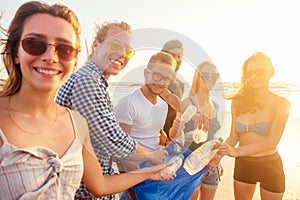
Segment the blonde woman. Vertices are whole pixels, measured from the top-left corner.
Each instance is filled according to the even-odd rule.
[[[219,78],[219,74],[216,67],[213,63],[207,61],[199,64],[195,71],[193,80],[190,92],[188,97],[183,100],[183,111],[190,105],[196,106],[197,110],[197,114],[189,122],[185,124],[184,132],[186,133],[199,128],[201,130],[202,126],[201,116],[208,116],[209,124],[207,140],[211,140],[214,139],[217,132],[220,128],[220,123],[218,117],[218,112],[219,106],[216,102],[212,100],[211,95],[211,90],[215,87],[216,83]],[[219,168],[215,168],[214,170],[210,170],[203,174],[203,176],[200,181],[199,187],[195,190],[190,199],[197,199],[199,198],[205,200],[213,199],[216,192],[218,186],[219,176]],[[202,145],[202,143],[197,144],[196,142],[192,141],[188,141],[189,147],[192,151]]]

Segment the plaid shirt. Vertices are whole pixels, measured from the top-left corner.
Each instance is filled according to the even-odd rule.
[[[103,75],[103,72],[99,69],[97,65],[91,62],[87,62],[84,66],[78,69],[76,73],[72,74],[59,90],[56,98],[56,102],[61,105],[78,111],[85,117],[88,123],[90,134],[91,142],[97,157],[102,167],[104,175],[110,175],[115,173],[112,167],[112,158],[123,159],[128,159],[136,152],[137,146],[137,142],[130,137],[129,137],[127,133],[123,132],[117,121],[113,110],[113,106],[107,90],[108,85]],[[92,198],[92,196],[83,183],[81,183],[80,188],[76,193],[76,198]],[[109,199],[115,199],[115,195],[110,195],[98,199],[104,200]]]

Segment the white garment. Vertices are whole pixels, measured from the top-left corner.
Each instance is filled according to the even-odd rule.
[[[167,103],[158,96],[156,104],[152,104],[143,94],[140,88],[135,90],[130,94],[120,99],[115,109],[116,118],[120,123],[124,123],[132,126],[130,134],[132,138],[136,139],[139,144],[149,149],[159,149],[159,138],[160,132],[165,122],[167,114],[168,108]]]

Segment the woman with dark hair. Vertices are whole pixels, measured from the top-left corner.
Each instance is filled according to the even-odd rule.
[[[273,65],[269,57],[259,51],[247,59],[244,63],[242,69],[241,87],[236,94],[232,98],[231,111],[232,119],[231,132],[225,143],[219,143],[214,147],[219,150],[215,160],[209,164],[213,164],[223,156],[227,155],[231,157],[235,157],[234,180],[234,189],[235,199],[252,199],[257,182],[260,182],[260,191],[261,199],[282,199],[285,188],[285,177],[281,158],[276,148],[284,131],[289,114],[290,108],[290,103],[287,99],[272,92],[269,88],[269,79],[273,76],[274,72]]]

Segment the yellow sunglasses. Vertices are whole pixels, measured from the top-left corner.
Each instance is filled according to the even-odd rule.
[[[131,46],[127,46],[126,44],[119,40],[115,39],[111,39],[110,41],[109,39],[109,45],[110,49],[114,51],[119,50],[123,48],[125,48],[125,58],[126,56],[129,60],[130,59],[135,55],[135,51],[134,50]]]
[[[158,82],[162,80],[163,80],[164,85],[167,87],[172,83],[172,81],[169,77],[165,77],[161,74],[157,72],[155,72],[149,69],[147,69],[148,71],[151,75],[152,80],[156,82]]]

